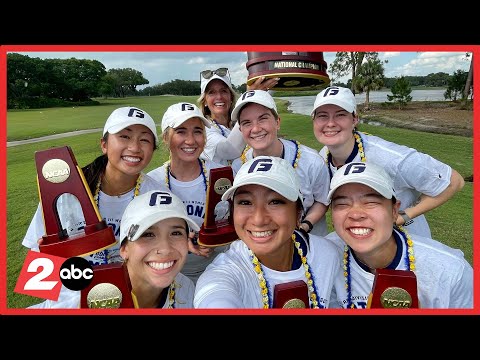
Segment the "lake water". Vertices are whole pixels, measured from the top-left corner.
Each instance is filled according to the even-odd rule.
[[[288,109],[294,113],[300,114],[309,115],[312,111],[316,96],[292,96],[290,97],[279,97],[277,98],[286,100],[290,102]],[[412,90],[411,94],[412,98],[412,101],[445,101],[444,95],[445,89],[435,90]],[[386,102],[388,101],[387,94],[392,95],[391,91],[374,91],[369,93],[369,101],[375,103]],[[363,104],[365,101],[365,93],[355,95],[358,104]],[[275,96],[274,92],[272,96]]]

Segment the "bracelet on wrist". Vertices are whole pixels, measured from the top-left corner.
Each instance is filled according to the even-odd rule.
[[[404,219],[404,226],[407,226],[413,223],[414,220],[409,217],[408,214],[405,213],[405,211],[401,210],[398,212],[400,216]]]
[[[308,227],[307,233],[310,233],[311,232],[313,228],[313,224],[309,221],[305,219],[300,223],[304,224],[303,223],[307,225]]]

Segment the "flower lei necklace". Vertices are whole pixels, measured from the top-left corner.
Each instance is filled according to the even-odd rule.
[[[292,162],[292,164],[293,168],[297,168],[301,155],[300,144],[297,140],[288,140],[295,144],[295,154],[296,154]],[[247,145],[242,153],[240,159],[241,157],[242,164],[243,164],[247,161],[246,156],[247,152],[249,151],[251,147]],[[253,157],[253,152],[252,155]]]
[[[100,176],[96,186],[96,188],[94,196],[94,200],[97,206],[98,209],[99,207],[100,189],[103,176]],[[134,193],[133,198],[134,198],[139,195],[140,187],[143,180],[143,175],[141,172],[137,178],[136,183],[134,189]],[[132,190],[128,191],[129,192]]]
[[[354,131],[353,134],[354,137],[358,147],[358,151],[360,155],[361,162],[366,162],[366,158],[364,150],[363,143],[361,137],[358,132],[359,131]],[[333,176],[330,166],[331,161],[332,163],[331,156],[331,155],[328,149],[329,148],[327,148],[325,161],[330,174],[330,178],[334,177]],[[347,159],[346,163],[350,162]]]
[[[310,307],[315,309],[319,309],[318,302],[318,296],[316,286],[313,279],[312,275],[309,269],[310,267],[305,256],[303,254],[300,243],[296,240],[296,236],[294,232],[291,238],[294,243],[302,262],[302,264],[305,270],[305,274],[307,281],[308,290],[311,302]],[[265,279],[261,264],[258,259],[249,248],[250,255],[254,269],[257,274],[258,279],[261,290],[262,299],[263,303],[263,308],[266,309],[271,308],[273,300],[270,294],[267,280]]]
[[[208,187],[207,172],[206,166],[204,160],[198,159],[198,161],[202,170],[202,174],[205,188],[205,192],[206,191]],[[170,190],[171,190],[170,177],[170,170],[171,166],[170,161],[165,162],[167,165],[165,175],[165,183],[169,189]]]
[[[174,308],[175,302],[175,282],[172,282],[172,283],[169,288],[169,301],[167,309],[168,308]]]
[[[350,262],[350,253],[348,245],[344,245],[344,249],[343,262],[343,266],[345,282],[345,288],[347,292],[347,308],[355,308],[355,306],[352,302],[351,285]],[[404,227],[400,226],[396,226],[403,239],[404,239],[407,246],[407,253],[405,257],[405,262],[406,268],[413,272],[415,271],[415,259],[413,247],[413,242],[409,234]]]

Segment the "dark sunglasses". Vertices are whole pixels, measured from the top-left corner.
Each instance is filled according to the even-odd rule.
[[[222,77],[226,76],[229,72],[228,68],[219,68],[215,70],[205,70],[200,73],[203,78],[206,79],[210,79],[213,75],[217,75],[221,77]]]

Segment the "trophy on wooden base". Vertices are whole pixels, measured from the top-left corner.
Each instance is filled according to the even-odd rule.
[[[273,308],[309,308],[309,301],[308,288],[306,283],[302,280],[285,283],[275,285],[274,290]]]
[[[233,223],[233,217],[230,213],[230,200],[226,201],[221,201],[222,194],[232,186],[233,178],[233,172],[230,166],[210,169],[209,183],[206,200],[206,212],[204,221],[199,232],[198,243],[203,246],[214,247],[228,244],[237,239],[238,239]]]
[[[93,266],[93,278],[91,283],[85,289],[81,290],[81,295],[80,308],[98,308],[102,309],[109,308],[138,308],[137,300],[135,296],[132,292],[132,288],[127,267],[125,263],[113,263]]]
[[[66,146],[36,152],[35,157],[37,172],[37,184],[42,207],[46,235],[43,236],[43,240],[39,246],[40,252],[66,258],[90,254],[112,246],[116,241],[112,228],[106,224],[100,215],[82,171],[78,165],[70,147]],[[71,235],[62,226],[57,207],[57,201],[62,194],[72,194],[76,197],[81,205],[86,224],[82,232]]]
[[[326,71],[327,65],[323,58],[323,52],[247,52],[248,62],[247,60],[246,67],[249,73],[247,80],[247,85],[250,85],[263,75],[267,78],[280,78],[277,84],[271,89],[276,90],[313,90],[322,89],[328,86],[330,82],[329,76]]]
[[[370,293],[367,304],[367,308],[418,308],[419,306],[417,291],[417,282],[415,273],[407,270],[377,269],[371,293]]]

